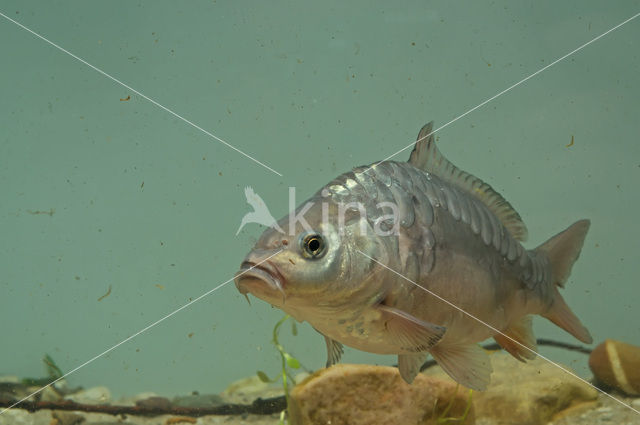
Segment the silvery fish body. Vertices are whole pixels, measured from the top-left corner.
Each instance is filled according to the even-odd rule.
[[[473,389],[485,389],[489,381],[491,369],[487,354],[476,344],[490,337],[521,361],[535,357],[536,343],[531,328],[531,314],[543,315],[584,342],[592,342],[589,333],[568,308],[558,290],[566,281],[583,244],[589,225],[588,220],[581,220],[534,250],[526,250],[521,243],[527,236],[526,228],[517,212],[487,184],[451,164],[437,149],[428,123],[420,132],[409,162],[384,161],[370,166],[356,168],[334,179],[275,226],[265,231],[246,258],[236,279],[236,285],[242,293],[250,293],[282,309],[300,321],[307,321],[326,338],[329,365],[338,361],[342,352],[342,344],[368,352],[397,355],[400,374],[411,383],[429,352],[454,380]]]

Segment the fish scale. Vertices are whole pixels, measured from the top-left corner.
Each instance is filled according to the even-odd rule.
[[[367,217],[373,224],[382,214],[376,216],[375,202],[393,202],[406,211],[411,211],[409,221],[413,222],[415,216],[422,217],[425,225],[429,226],[433,223],[434,209],[438,209],[441,213],[449,213],[456,220],[470,226],[472,232],[480,238],[486,246],[495,250],[506,260],[511,263],[525,285],[531,289],[537,288],[539,293],[543,293],[544,283],[549,280],[548,263],[538,257],[531,258],[532,252],[525,250],[494,217],[482,203],[463,193],[454,187],[450,187],[436,176],[428,176],[403,163],[389,161],[381,163],[369,169],[363,167],[344,174],[335,179],[332,184],[340,182],[346,192],[353,193],[353,189],[347,189],[348,181],[357,181],[359,185],[358,193],[366,193]],[[426,245],[422,259],[423,265],[420,271],[427,273],[434,267],[435,252],[432,248],[435,243],[433,233],[427,228],[423,235]],[[393,187],[403,187],[402,182],[407,182],[420,193],[423,188],[428,195],[422,197],[422,202],[415,202],[406,196],[400,196],[398,190],[394,191]],[[344,202],[344,198],[338,197],[335,202]],[[397,180],[396,176],[402,176],[404,180]],[[402,194],[408,194],[408,189]],[[437,193],[443,194],[438,198]]]
[[[443,213],[449,213],[456,221],[460,221],[469,226],[474,234],[478,235],[486,246],[496,250],[504,259],[513,264],[522,280],[531,290],[549,280],[548,264],[538,257],[531,258],[532,252],[524,249],[482,203],[461,192],[457,188],[449,186],[438,177],[424,173],[404,163],[389,161],[377,164],[372,168],[359,167],[336,178],[331,184],[339,184],[344,188],[344,192],[354,192],[347,188],[349,181],[356,181],[359,185],[359,193],[365,193],[368,198],[367,216],[372,223],[383,214],[376,214],[375,204],[381,202],[392,202],[401,207],[407,206],[406,211],[410,211],[411,223],[416,215],[425,218],[425,225],[430,226],[433,222],[434,208]],[[403,188],[403,184],[414,188],[414,198],[410,199],[405,196],[400,196],[398,191],[394,191],[393,186]],[[428,271],[433,267],[434,253],[430,248],[424,258],[425,262],[423,271]],[[335,202],[344,202],[344,197],[336,197]],[[433,233],[428,231],[428,240],[433,240]],[[408,186],[403,194],[410,192]],[[420,201],[415,194],[422,195]],[[396,178],[401,175],[402,180]],[[417,204],[412,200],[416,198]]]
[[[522,269],[533,266],[530,260],[521,258],[530,255],[526,250],[517,250],[518,243],[508,232],[491,214],[483,204],[447,184],[434,176],[428,178],[426,174],[404,163],[390,161],[377,164],[370,168],[360,167],[341,175],[331,182],[329,186],[339,185],[344,189],[332,200],[337,203],[344,202],[343,192],[353,194],[354,190],[348,188],[350,181],[358,184],[358,193],[364,193],[369,197],[367,205],[373,205],[371,201],[382,202],[392,202],[409,212],[411,218],[416,215],[426,217],[426,223],[432,223],[433,209],[438,207],[442,212],[446,211],[456,220],[470,226],[474,234],[482,234],[482,239],[487,247],[491,246],[512,264],[518,260]],[[421,211],[415,211],[416,206],[408,196],[410,185],[425,195],[418,205]],[[375,210],[367,212],[367,216],[371,221],[379,217]],[[403,176],[402,180],[394,179],[398,175]],[[402,188],[402,193],[393,189]],[[507,255],[511,246],[511,255]],[[443,193],[438,197],[437,192]]]
[[[538,257],[531,258],[532,252],[523,248],[481,202],[442,181],[439,177],[422,172],[404,163],[392,161],[384,161],[370,168],[358,167],[337,177],[327,187],[338,185],[342,188],[332,200],[337,203],[345,203],[346,197],[352,196],[361,201],[367,206],[367,217],[372,224],[381,216],[375,206],[378,202],[393,202],[405,211],[412,211],[408,214],[412,223],[416,215],[423,218],[424,225],[430,226],[433,222],[434,209],[438,209],[441,213],[449,213],[456,220],[469,226],[474,234],[478,235],[486,246],[495,250],[506,260],[513,265],[524,284],[531,289],[542,286],[549,279],[548,262]],[[423,257],[424,263],[423,271],[427,272],[433,267],[435,254],[430,248]],[[401,195],[394,187],[403,189],[403,194],[409,194],[409,187],[421,195],[422,200]],[[426,240],[433,241],[433,233],[427,230]],[[412,199],[418,200],[417,205]],[[367,196],[363,198],[357,194]]]

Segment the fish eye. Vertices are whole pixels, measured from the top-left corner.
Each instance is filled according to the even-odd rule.
[[[303,255],[308,258],[316,259],[321,257],[325,252],[325,243],[323,238],[320,234],[312,233],[304,236],[301,240],[301,246]]]

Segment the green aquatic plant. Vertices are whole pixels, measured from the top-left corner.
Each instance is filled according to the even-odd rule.
[[[63,376],[63,372],[61,370],[56,364],[50,355],[45,354],[42,360],[45,366],[47,373],[47,377],[43,378],[26,378],[22,379],[22,383],[26,385],[33,386],[43,386],[48,385]]]
[[[288,315],[286,315],[276,323],[273,329],[272,336],[272,343],[276,348],[280,355],[281,359],[281,371],[276,377],[271,378],[263,371],[257,371],[257,375],[261,381],[268,383],[273,383],[281,380],[285,396],[287,408],[280,413],[280,424],[283,425],[285,423],[286,411],[289,405],[289,380],[295,385],[295,381],[290,370],[296,370],[301,368],[300,362],[283,348],[279,341],[279,332],[281,327],[287,320],[291,319],[292,328],[291,329],[293,335],[297,336],[297,328],[294,320]]]
[[[459,388],[459,384],[458,384],[446,407],[445,408],[436,420],[436,423],[445,425],[457,423],[464,423],[469,413],[472,404],[472,400],[473,390],[469,389],[466,406],[464,412],[459,418],[447,416],[454,403],[456,394],[457,394]],[[436,407],[434,404],[434,412]]]
[[[47,370],[47,376],[53,380],[59,379],[58,378],[62,377],[63,373],[59,367],[56,364],[50,355],[46,354],[44,355],[43,361]]]

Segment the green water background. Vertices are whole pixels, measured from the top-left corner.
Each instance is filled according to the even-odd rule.
[[[250,224],[236,237],[241,217],[250,210],[244,199],[243,187],[252,185],[278,218],[287,211],[288,186],[295,186],[300,201],[342,171],[384,158],[410,143],[427,120],[440,126],[640,11],[634,1],[506,2],[222,1],[210,2],[2,1],[0,11],[282,173],[279,177],[1,17],[0,22],[0,317],[2,332],[0,374],[42,376],[42,355],[48,352],[66,372],[232,277],[262,228]],[[640,172],[640,57],[640,22],[638,18],[439,132],[440,148],[455,164],[489,182],[515,206],[529,227],[531,248],[580,218],[591,218],[592,227],[580,259],[563,294],[598,342],[611,337],[640,345],[638,268],[640,232],[637,219]],[[231,283],[68,377],[71,385],[106,385],[119,395],[151,390],[163,394],[220,392],[232,381],[262,370],[275,374],[279,367],[277,351],[269,344],[272,326],[283,314],[256,299],[250,307]],[[309,369],[321,368],[325,360],[324,341],[306,324],[296,338],[284,337],[284,343]],[[542,347],[542,353],[589,376],[585,356]],[[571,342],[575,339],[539,317],[535,322],[536,335]],[[393,356],[375,356],[348,349],[343,361],[394,364]]]

